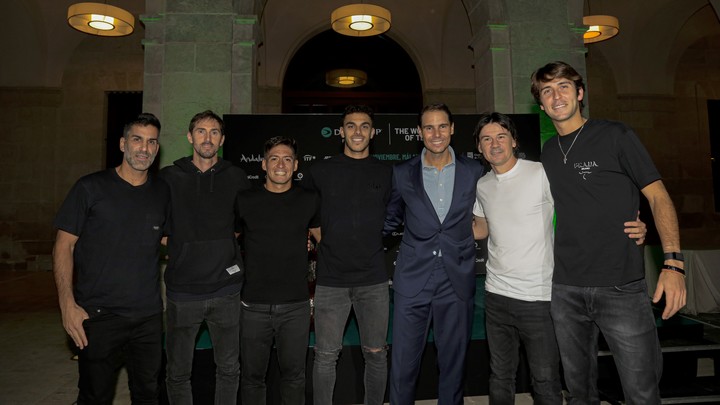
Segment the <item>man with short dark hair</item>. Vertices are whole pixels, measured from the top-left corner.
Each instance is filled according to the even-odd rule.
[[[216,368],[214,404],[227,405],[236,404],[240,372],[240,294],[242,286],[242,260],[237,242],[235,204],[238,193],[251,187],[245,171],[218,156],[218,151],[225,139],[223,120],[210,110],[195,114],[190,123],[187,138],[193,149],[193,155],[175,161],[173,166],[164,167],[159,174],[170,185],[172,213],[168,239],[168,263],[165,275],[167,291],[167,335],[166,340],[167,362],[167,387],[170,404],[192,404],[191,376],[196,337],[202,322],[206,323],[211,337]]]
[[[318,246],[317,283],[314,299],[315,308],[314,317],[316,341],[314,350],[313,383],[314,404],[319,405],[331,405],[335,386],[337,361],[342,348],[342,341],[346,323],[352,306],[358,323],[365,366],[365,404],[383,404],[387,377],[387,338],[389,307],[389,289],[382,242],[382,234],[385,209],[390,193],[391,168],[370,155],[370,142],[375,134],[372,109],[366,106],[348,106],[344,112],[340,134],[344,143],[343,153],[312,165],[304,179],[305,186],[319,193],[321,200],[321,222],[322,240]]]
[[[125,125],[120,143],[124,158],[119,166],[85,176],[78,181],[69,192],[58,213],[54,223],[57,233],[53,254],[53,266],[64,327],[79,349],[79,386],[78,404],[110,404],[115,394],[118,372],[124,359],[127,366],[132,403],[157,404],[159,399],[157,382],[162,357],[162,308],[159,279],[159,247],[169,209],[169,191],[166,183],[147,173],[159,150],[160,123],[154,115],[145,113]]]
[[[641,192],[648,200],[665,254],[665,260],[652,301],[657,303],[664,293],[666,304],[661,318],[668,319],[686,304],[686,292],[677,218],[673,204],[647,151],[632,130],[622,123],[582,117],[585,88],[582,76],[571,66],[563,62],[552,62],[533,72],[531,91],[537,103],[553,122],[558,134],[545,143],[542,159],[554,200],[557,217],[551,311],[571,404],[599,403],[597,384],[597,357],[598,333],[602,333],[609,346],[621,380],[626,404],[660,404],[659,385],[662,369],[662,355],[657,335],[655,320],[645,281],[642,252],[624,234],[619,224],[637,216]]]
[[[389,232],[404,224],[404,232],[398,255],[393,279],[394,299],[391,375],[390,380],[390,402],[397,405],[408,405],[414,403],[418,375],[429,328],[432,322],[439,371],[438,404],[463,404],[463,382],[465,357],[471,334],[476,281],[475,270],[476,250],[472,227],[476,183],[483,173],[483,166],[478,162],[455,153],[450,145],[454,129],[452,115],[445,103],[425,106],[419,115],[419,131],[422,136],[424,147],[420,155],[393,167],[392,191],[385,222],[385,231]]]
[[[242,403],[254,405],[266,404],[266,377],[271,349],[276,346],[280,375],[280,397],[284,405],[301,405],[305,403],[305,372],[310,323],[310,308],[307,275],[308,264],[307,241],[308,230],[319,226],[319,198],[316,193],[293,185],[293,175],[298,167],[296,140],[285,137],[274,137],[265,142],[262,167],[266,174],[266,181],[262,188],[253,189],[240,194],[237,201],[238,219],[241,223],[246,269],[242,296],[241,343],[242,374],[241,391]],[[319,233],[313,229],[316,239],[320,239]]]

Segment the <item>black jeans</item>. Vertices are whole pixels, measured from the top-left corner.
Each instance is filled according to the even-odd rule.
[[[246,405],[264,405],[266,401],[266,376],[271,350],[274,342],[276,348],[281,377],[280,388],[282,403],[286,405],[301,405],[305,403],[305,375],[310,323],[310,308],[309,301],[286,304],[255,304],[242,302],[243,308],[241,322],[241,350],[242,368],[241,391],[242,403]]]
[[[658,339],[655,320],[645,280],[641,279],[621,286],[595,287],[582,287],[553,283],[551,310],[564,372],[566,385],[569,393],[568,404],[600,404],[597,385],[598,371],[597,359],[598,347],[598,333],[602,333],[608,344],[620,377],[626,405],[643,405],[660,404],[659,382],[662,374],[662,353]]]
[[[78,404],[112,404],[115,393],[118,373],[124,361],[127,369],[132,404],[158,404],[158,375],[161,367],[162,349],[162,313],[142,318],[129,318],[109,313],[102,309],[87,310],[91,318],[84,321],[83,325],[89,343],[79,354],[79,389]]]
[[[534,404],[543,405],[559,405],[563,403],[560,378],[560,362],[554,329],[550,315],[550,301],[523,301],[488,292],[485,297],[486,311],[486,328],[490,354],[491,371],[489,393],[490,404],[515,404],[516,376],[519,359],[519,352],[521,341],[525,349],[532,378]]]
[[[167,318],[166,350],[167,356],[167,391],[170,404],[175,405],[192,404],[192,394],[191,379],[196,337],[203,320],[207,324],[213,346],[213,354],[216,367],[214,403],[218,405],[234,405],[237,401],[240,372],[240,319],[241,315],[240,292],[230,295],[198,301],[175,301],[168,299],[166,312]]]

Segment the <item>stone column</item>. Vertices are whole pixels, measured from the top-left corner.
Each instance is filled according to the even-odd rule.
[[[144,110],[158,115],[163,125],[161,137],[160,166],[166,166],[179,157],[189,155],[191,150],[186,138],[188,124],[194,114],[209,109],[220,115],[239,112],[249,113],[253,111],[255,86],[255,37],[257,33],[257,20],[253,14],[238,14],[248,8],[247,3],[252,4],[251,0],[146,0],[146,14],[140,17],[146,27],[145,49]]]
[[[476,103],[478,111],[499,111],[505,113],[528,113],[539,111],[529,91],[531,72],[550,61],[563,60],[574,66],[581,74],[585,74],[585,48],[582,41],[582,14],[583,8],[581,0],[464,0],[472,26],[474,36],[472,46],[475,58],[476,86]]]

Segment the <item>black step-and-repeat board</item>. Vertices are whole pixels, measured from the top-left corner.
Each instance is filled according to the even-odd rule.
[[[243,168],[251,181],[258,185],[264,183],[264,174],[261,167],[264,141],[274,136],[285,136],[294,138],[298,143],[299,170],[295,175],[296,182],[302,179],[304,172],[316,161],[326,159],[342,152],[343,147],[339,129],[342,124],[341,115],[295,114],[260,114],[244,115],[233,114],[224,116],[226,135],[223,150],[224,158]],[[419,154],[423,147],[415,114],[376,114],[374,118],[375,135],[371,144],[371,155],[390,164],[401,162]],[[540,161],[540,135],[539,118],[537,114],[515,114],[510,116],[517,127],[520,157],[530,160]],[[452,143],[455,153],[479,160],[480,156],[473,139],[473,132],[479,118],[478,114],[454,115],[455,127]],[[399,230],[386,239],[388,269],[391,273],[402,231]],[[484,240],[477,242],[477,273],[485,273],[486,244]]]

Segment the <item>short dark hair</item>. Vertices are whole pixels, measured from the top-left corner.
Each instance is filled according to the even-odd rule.
[[[205,119],[212,119],[218,122],[220,126],[221,135],[225,135],[225,130],[224,123],[221,117],[215,113],[211,110],[207,110],[194,115],[191,120],[189,126],[189,132],[192,133],[197,123],[198,122]]]
[[[446,104],[442,103],[434,103],[436,104],[431,104],[424,106],[418,115],[418,126],[422,126],[422,119],[423,115],[427,112],[436,111],[441,111],[446,113],[451,124],[454,122],[452,114],[449,108]]]
[[[473,138],[475,142],[475,146],[479,151],[480,133],[485,126],[491,124],[497,124],[508,131],[511,135],[516,144],[516,145],[513,149],[514,154],[517,156],[518,147],[519,145],[516,128],[509,116],[498,112],[492,112],[488,113],[483,113],[480,117],[473,134]]]
[[[341,126],[343,126],[345,117],[351,114],[356,113],[363,113],[369,116],[371,125],[373,124],[374,120],[374,113],[371,107],[364,105],[348,105],[344,110],[342,115],[342,119]]]
[[[577,92],[580,88],[585,92],[585,87],[583,77],[570,65],[562,61],[556,61],[547,64],[533,72],[531,79],[531,92],[537,104],[541,106],[540,91],[544,83],[549,82],[557,78],[562,78],[570,80],[574,82]],[[580,102],[581,109],[585,106],[582,100]]]
[[[292,138],[281,136],[276,136],[267,140],[264,145],[264,157],[267,158],[269,151],[276,146],[280,145],[284,145],[289,147],[292,151],[293,157],[297,158],[297,142]]]
[[[137,125],[145,127],[146,126],[153,126],[157,129],[159,134],[161,129],[161,125],[159,120],[154,114],[150,113],[141,113],[134,119],[126,123],[123,129],[123,136],[127,139],[133,126]]]

